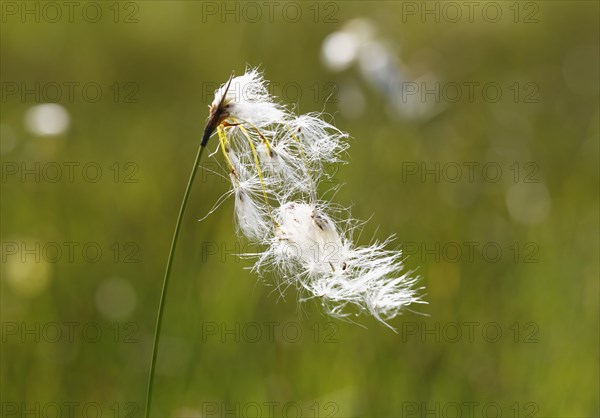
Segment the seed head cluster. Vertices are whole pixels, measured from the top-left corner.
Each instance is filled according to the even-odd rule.
[[[348,146],[347,135],[315,113],[297,115],[276,101],[269,92],[267,82],[256,68],[248,68],[243,76],[233,77],[216,90],[205,135],[206,140],[216,129],[219,139],[219,147],[227,164],[232,187],[229,193],[234,196],[236,227],[240,234],[263,250],[250,255],[255,261],[252,269],[259,274],[272,273],[280,282],[281,288],[296,287],[302,296],[301,300],[318,299],[328,314],[341,319],[367,312],[385,324],[412,303],[425,303],[420,298],[421,288],[416,287],[417,278],[405,271],[400,250],[386,249],[393,238],[359,247],[353,243],[353,232],[362,225],[350,216],[350,211],[318,197],[319,184],[330,178],[330,165],[343,162]]]

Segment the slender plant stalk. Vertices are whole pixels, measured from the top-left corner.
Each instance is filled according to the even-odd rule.
[[[199,147],[194,165],[191,172],[181,205],[172,241],[163,282],[163,284],[157,317],[152,356],[150,367],[150,371],[148,383],[145,413],[145,417],[149,418],[151,405],[154,378],[158,348],[160,340],[163,315],[166,297],[175,251],[182,222],[187,204],[194,179],[198,170],[203,152],[206,144],[202,143]]]

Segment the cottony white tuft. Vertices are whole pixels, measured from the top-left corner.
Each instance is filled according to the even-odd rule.
[[[341,210],[332,210],[333,204],[317,199],[317,188],[320,180],[328,177],[326,166],[341,162],[348,147],[347,135],[315,113],[297,116],[275,101],[269,93],[267,83],[257,69],[249,68],[244,75],[233,78],[217,90],[211,108],[210,124],[216,125],[221,148],[229,169],[235,203],[235,213],[238,230],[252,242],[263,246],[265,251],[251,255],[257,259],[252,269],[260,274],[270,271],[275,273],[285,287],[294,286],[304,295],[302,300],[318,298],[328,313],[335,317],[344,318],[356,312],[367,312],[385,324],[412,303],[427,303],[420,299],[419,292],[423,289],[415,287],[418,279],[405,272],[400,251],[384,249],[391,243],[391,239],[366,246],[355,246],[352,241],[352,232],[359,224],[353,219],[336,220]],[[213,127],[207,125],[209,134]]]
[[[239,120],[251,123],[259,127],[281,120],[284,117],[285,113],[281,106],[273,102],[271,95],[268,91],[267,84],[257,69],[250,69],[243,75],[232,79],[230,85],[225,84],[216,91],[214,100],[211,106],[218,106],[222,99],[225,110],[229,116]]]

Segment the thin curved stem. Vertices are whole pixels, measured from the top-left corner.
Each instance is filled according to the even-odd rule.
[[[168,285],[176,247],[181,226],[190,193],[197,171],[199,167],[202,155],[205,148],[205,144],[201,144],[198,150],[195,162],[191,172],[181,205],[175,228],[168,259],[165,273],[157,317],[153,348],[148,385],[145,412],[145,417],[149,418],[151,405],[154,378],[158,348],[160,340],[162,322],[165,303]]]

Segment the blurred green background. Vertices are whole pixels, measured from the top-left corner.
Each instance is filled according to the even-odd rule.
[[[273,278],[258,279],[235,254],[248,248],[235,236],[231,199],[203,222],[197,222],[230,186],[215,173],[222,155],[204,159],[205,168],[193,190],[180,241],[167,301],[153,407],[154,416],[507,416],[570,417],[599,415],[598,183],[599,5],[588,1],[506,2],[176,2],[2,2],[1,34],[2,256],[1,304],[2,340],[1,404],[3,416],[142,416],[157,307],[174,222],[214,89],[234,71],[240,75],[247,65],[260,65],[276,96],[300,112],[324,110],[339,128],[351,134],[350,163],[340,167],[334,177],[342,186],[334,201],[351,207],[357,219],[371,218],[358,241],[363,244],[394,232],[407,255],[406,266],[418,272],[428,302],[391,321],[396,333],[366,316],[355,318],[359,325],[326,318],[317,302],[298,304],[295,289],[280,297]]]

